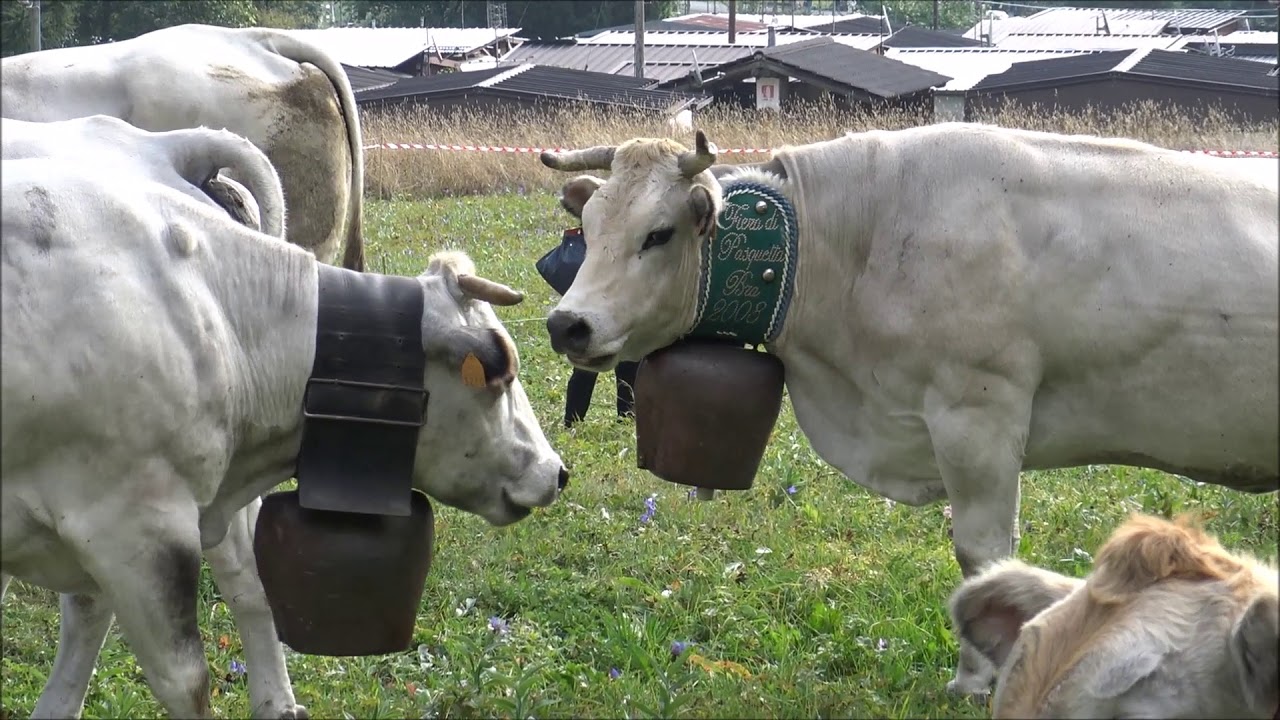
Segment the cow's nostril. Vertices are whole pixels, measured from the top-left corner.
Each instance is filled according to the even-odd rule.
[[[546,323],[553,350],[559,353],[581,353],[589,346],[592,332],[590,326],[586,321],[575,314],[561,311],[555,311],[550,314]]]
[[[579,319],[567,328],[567,338],[570,344],[575,346],[580,345],[585,346],[590,339],[591,335],[591,330],[587,323],[583,320]]]
[[[567,485],[569,481],[570,475],[569,471],[564,467],[562,466],[559,471],[558,480],[558,489],[563,490]]]

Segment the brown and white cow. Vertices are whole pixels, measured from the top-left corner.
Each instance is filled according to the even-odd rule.
[[[1230,553],[1186,517],[1173,521],[1138,515],[1120,527],[1098,553],[1094,569],[1086,579],[1071,578],[1011,559],[999,562],[961,584],[950,599],[951,613],[956,630],[1001,669],[993,704],[995,718],[1271,718],[1280,716],[1277,655],[1280,640],[1276,566],[1243,553]]]

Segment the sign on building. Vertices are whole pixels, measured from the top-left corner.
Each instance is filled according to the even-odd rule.
[[[781,82],[780,78],[772,77],[757,77],[755,82],[756,88],[756,103],[757,109],[780,109],[780,86]]]

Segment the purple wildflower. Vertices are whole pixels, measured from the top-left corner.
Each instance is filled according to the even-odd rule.
[[[230,673],[234,676],[244,675],[246,671],[246,666],[237,660],[233,659],[230,663]]]
[[[506,621],[500,617],[494,616],[489,618],[489,624],[490,630],[502,635],[508,634],[508,625]]]
[[[684,641],[675,641],[671,644],[670,651],[673,658],[677,657],[684,653],[692,644]]]
[[[795,485],[790,485],[786,490],[787,495],[794,495],[798,491]]]
[[[611,668],[609,671],[609,675],[610,679],[617,679],[622,675],[621,671],[616,668]]]
[[[640,518],[641,524],[647,523],[651,520],[656,512],[656,495],[652,495],[644,500],[645,510]]]

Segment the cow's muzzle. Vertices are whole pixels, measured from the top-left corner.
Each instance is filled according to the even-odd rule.
[[[552,347],[557,354],[583,356],[590,345],[592,337],[591,328],[587,321],[575,313],[561,310],[554,310],[548,317],[546,324]]]

